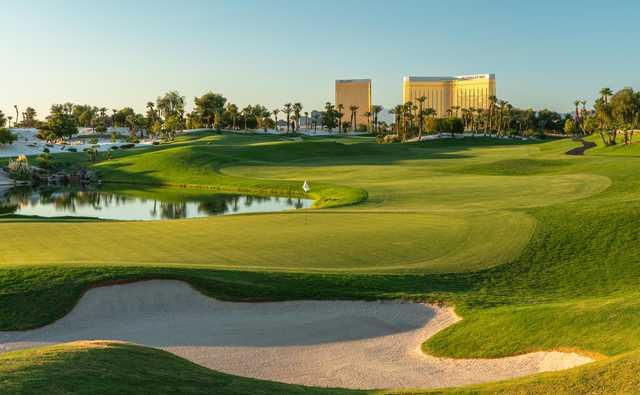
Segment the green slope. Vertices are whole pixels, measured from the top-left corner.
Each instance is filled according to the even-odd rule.
[[[405,298],[453,303],[464,320],[433,337],[423,348],[438,355],[492,357],[549,349],[571,349],[605,356],[622,355],[640,349],[640,309],[637,285],[640,278],[640,245],[636,242],[640,208],[640,158],[612,153],[622,148],[595,148],[580,158],[563,154],[580,143],[564,140],[540,143],[519,143],[486,139],[446,140],[413,144],[377,145],[369,139],[331,139],[311,138],[298,142],[283,142],[274,137],[197,134],[185,137],[171,145],[119,153],[114,160],[97,165],[107,179],[145,184],[186,185],[206,189],[288,193],[308,178],[326,207],[306,213],[266,214],[157,223],[111,223],[7,218],[0,220],[0,264],[0,328],[7,329],[40,326],[66,314],[86,288],[94,284],[150,278],[178,278],[189,282],[210,296],[238,300],[276,300],[310,298]],[[67,155],[65,161],[82,161],[82,156]]]

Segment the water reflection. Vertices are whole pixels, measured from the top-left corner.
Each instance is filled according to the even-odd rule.
[[[313,202],[308,199],[224,194],[190,194],[184,197],[177,196],[174,189],[171,201],[147,192],[146,197],[140,197],[130,193],[124,193],[93,188],[23,188],[0,189],[0,214],[11,213],[49,217],[59,216],[96,217],[106,219],[131,220],[152,220],[188,218],[258,212],[272,212],[292,209],[309,208]],[[161,192],[154,194],[162,197]]]

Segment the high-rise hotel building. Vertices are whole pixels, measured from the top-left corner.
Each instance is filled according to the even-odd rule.
[[[448,116],[447,111],[453,107],[487,109],[489,105],[489,96],[496,96],[496,82],[494,74],[477,74],[452,77],[421,77],[405,76],[403,82],[403,103],[411,102],[417,105],[419,97],[425,97],[424,108],[433,108],[436,112],[438,117]]]
[[[367,125],[367,118],[364,113],[371,111],[371,79],[352,79],[348,80],[335,80],[335,106],[342,104],[344,108],[342,111],[344,113],[343,122],[350,122],[351,116],[350,107],[355,105],[359,108],[356,112],[356,121],[357,125],[363,124]]]

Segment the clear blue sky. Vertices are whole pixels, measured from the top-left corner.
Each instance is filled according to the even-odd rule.
[[[113,107],[131,106],[141,112],[146,102],[169,90],[177,89],[191,103],[194,96],[210,90],[221,93],[239,105],[262,103],[273,109],[289,101],[301,101],[307,110],[320,108],[325,101],[333,101],[334,80],[344,78],[372,78],[374,102],[389,107],[400,102],[402,75],[448,75],[495,72],[498,96],[519,107],[544,107],[567,112],[577,97],[592,101],[600,88],[606,86],[615,90],[625,86],[640,87],[640,2],[636,1],[436,1],[419,0],[373,1],[286,1],[282,0],[230,1],[74,1],[68,0],[16,1],[0,0],[2,15],[0,23],[0,109],[11,115],[15,103],[21,108],[32,105],[42,116],[52,103],[67,101]]]

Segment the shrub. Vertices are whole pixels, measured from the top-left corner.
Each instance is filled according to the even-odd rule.
[[[161,143],[159,141],[155,141],[151,144],[154,145],[158,145]]]
[[[40,155],[39,155],[37,159],[38,159],[38,166],[44,169],[49,169],[51,166],[51,155],[48,153],[44,153]]]
[[[7,169],[11,177],[18,180],[27,180],[30,178],[31,172],[27,157],[24,155],[20,155],[14,160],[10,160],[7,166]]]
[[[7,129],[5,128],[0,128],[0,144],[11,144],[15,141],[17,140],[17,136]]]
[[[92,138],[89,140],[89,144],[94,145],[98,144],[98,139],[96,138]]]
[[[48,149],[46,146],[43,150],[43,153],[47,154],[50,153],[49,147]]]
[[[67,151],[70,152],[77,152],[77,148],[70,147],[72,148],[68,148]]]
[[[399,135],[397,134],[390,134],[385,136],[384,136],[382,140],[383,143],[396,143],[401,141],[401,139]]]
[[[124,144],[120,146],[120,149],[126,149],[135,147],[135,144],[131,143],[127,144]]]

